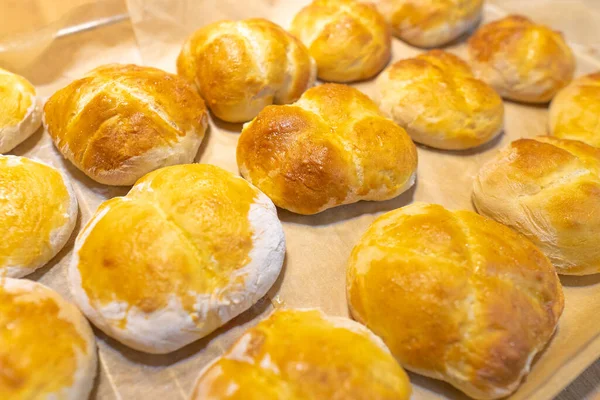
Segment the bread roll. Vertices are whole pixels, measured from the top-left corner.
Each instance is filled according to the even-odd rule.
[[[103,203],[78,236],[69,270],[70,285],[76,302],[89,319],[106,334],[135,349],[150,353],[166,353],[180,348],[208,334],[250,307],[263,296],[275,281],[281,269],[285,251],[285,239],[274,205],[266,196],[241,178],[214,166],[203,164],[191,164],[163,168],[146,175],[136,183],[127,196],[114,198]]]
[[[483,26],[470,38],[468,48],[471,65],[476,76],[490,84],[503,98],[529,103],[544,103],[550,101],[558,91],[569,83],[573,76],[575,68],[575,60],[572,52],[561,34],[543,25],[535,23],[523,16],[512,15],[500,20],[489,23]]]
[[[278,206],[300,214],[314,214],[335,206],[352,203],[362,200],[386,200],[397,196],[412,186],[415,180],[417,161],[416,148],[404,130],[382,115],[375,104],[365,95],[351,87],[335,84],[327,84],[310,89],[293,105],[267,107],[252,121],[244,126],[237,147],[237,161],[241,174],[252,183],[259,187]]]
[[[304,91],[313,85],[316,77],[316,65],[305,46],[297,39],[272,22],[262,19],[250,19],[242,21],[222,21],[210,24],[196,31],[185,43],[177,61],[178,73],[190,81],[194,83],[212,111],[220,119],[231,122],[246,122],[255,117],[263,107],[273,104],[286,104],[296,101]]]
[[[56,169],[41,162],[21,157],[0,154],[0,277],[18,278],[30,274],[50,261],[64,246],[70,237],[75,225],[78,212],[77,199],[67,178]]]
[[[525,237],[498,223],[469,211],[449,211],[438,205],[416,203],[388,213],[376,219],[353,250],[350,258],[347,279],[347,295],[352,315],[384,340],[399,362],[406,368],[419,374],[446,381],[475,399],[496,399],[506,396],[515,390],[530,368],[534,356],[543,349],[555,330],[564,303],[561,285],[549,260]]]
[[[414,141],[436,148],[450,150],[459,150],[473,148],[488,142],[500,133],[503,127],[504,106],[501,98],[490,86],[474,77],[468,65],[455,55],[439,50],[433,50],[413,58],[399,61],[386,69],[378,78],[376,82],[377,94],[381,110],[407,131]]]
[[[36,91],[33,85],[21,76],[10,72],[0,68],[0,154],[8,152],[29,137],[40,127],[42,119],[42,110],[41,101],[36,95]]]
[[[557,137],[567,139],[579,140],[596,147],[600,147],[600,124],[598,124],[598,117],[600,114],[600,72],[596,72],[579,78],[563,89],[554,97],[549,110],[549,121],[550,133]]]
[[[27,280],[0,278],[0,399],[43,399],[84,400],[88,398],[93,385],[97,362],[95,339],[92,331],[86,320],[75,306],[69,303],[53,290],[41,284]]]
[[[321,80],[336,82],[350,82],[367,79],[373,77],[383,69],[391,57],[391,34],[389,26],[372,4],[365,4],[352,0],[315,0],[295,16],[291,26],[291,32],[295,35],[308,47],[318,66],[318,76]]]
[[[521,232],[537,245],[550,259],[560,274],[582,275],[600,272],[600,248],[596,241],[600,234],[600,150],[578,141],[566,140],[549,137],[538,137],[534,139],[523,139],[515,141],[481,169],[474,183],[473,201],[479,213],[492,218]]]
[[[375,0],[378,9],[391,26],[394,35],[412,45],[422,47],[436,47],[441,46],[457,38],[475,26],[482,16],[483,0]]]
[[[132,185],[139,178],[150,171],[164,166],[192,162],[203,138],[207,125],[207,114],[204,103],[191,85],[181,78],[154,68],[112,64],[97,68],[81,79],[75,81],[51,96],[44,108],[44,120],[46,128],[60,152],[78,168],[95,181],[109,185]]]
[[[408,378],[381,340],[360,324],[343,317],[329,317],[317,310],[290,310],[276,311],[256,326],[245,332],[235,344],[220,357],[203,369],[193,391],[192,400],[219,399],[242,400],[283,400],[332,399],[409,400],[411,390]]]

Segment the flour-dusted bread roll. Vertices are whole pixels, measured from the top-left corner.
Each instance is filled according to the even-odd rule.
[[[600,149],[577,141],[547,137],[538,137],[534,139],[523,139],[515,141],[482,167],[474,182],[473,201],[479,213],[492,218],[521,232],[537,245],[551,260],[560,274],[582,275],[600,272]]]
[[[352,0],[315,0],[295,16],[291,26],[291,32],[295,35],[308,47],[318,66],[318,76],[321,80],[336,82],[349,82],[367,79],[373,77],[383,69],[391,57],[391,34],[389,26],[372,4],[365,4]]]
[[[422,47],[435,47],[443,45],[457,38],[475,26],[482,16],[483,0],[373,0],[381,13],[391,25],[394,35],[412,45]]]
[[[557,137],[568,139],[579,140],[596,147],[600,147],[600,124],[597,122],[600,114],[600,72],[596,72],[576,79],[570,84],[559,92],[554,98],[549,109],[549,123],[550,133]]]
[[[560,282],[552,265],[542,252],[523,236],[503,225],[469,211],[449,211],[438,205],[418,203],[387,213],[376,219],[352,251],[347,274],[347,295],[352,315],[384,340],[391,351],[405,368],[420,374],[446,381],[475,399],[494,399],[506,396],[515,390],[530,368],[534,356],[543,349],[555,330],[564,302]]]
[[[285,251],[285,239],[274,205],[265,195],[241,178],[214,166],[203,164],[190,164],[163,168],[146,175],[136,183],[127,196],[114,198],[103,203],[78,236],[69,272],[70,285],[76,302],[91,321],[108,335],[135,349],[151,353],[164,353],[176,350],[208,334],[250,307],[263,296],[275,281],[281,269]]]
[[[414,141],[439,149],[456,150],[473,148],[488,142],[500,133],[503,127],[504,106],[501,98],[490,86],[474,77],[468,65],[458,57],[440,50],[434,50],[410,59],[401,60],[389,67],[377,78],[376,85],[380,109],[400,126],[404,128]]]
[[[362,200],[386,200],[397,196],[412,186],[415,180],[417,163],[416,148],[404,130],[382,115],[373,101],[356,89],[344,85],[327,84],[310,89],[293,105],[267,107],[252,121],[244,126],[237,147],[237,161],[241,174],[271,198],[276,205],[299,214],[314,214],[329,208]]]
[[[535,23],[523,16],[513,15],[484,25],[470,38],[468,47],[471,66],[477,77],[487,82],[504,98],[529,103],[544,103],[550,101],[558,91],[571,81],[575,68],[575,60],[571,50],[560,33],[554,31],[543,25]]]
[[[132,185],[138,178],[155,169],[171,165],[192,162],[203,138],[208,123],[206,109],[203,101],[190,83],[182,78],[154,68],[131,65],[111,64],[94,69],[84,77],[73,82],[50,97],[44,108],[44,124],[60,152],[78,168],[95,181],[109,185]]]
[[[50,261],[64,246],[70,237],[76,222],[78,211],[77,200],[70,183],[64,175],[56,169],[41,162],[22,157],[8,155],[4,156],[0,155],[0,277],[18,278],[30,274]]]
[[[35,87],[23,77],[0,68],[0,154],[5,153],[11,150],[30,136],[40,127],[42,120],[42,112],[41,99],[37,97]]]
[[[96,375],[97,361],[95,338],[87,321],[75,306],[68,302],[53,290],[41,284],[25,279],[0,278],[0,398],[8,400],[13,399],[36,399],[84,400],[88,398]]]
[[[381,340],[362,325],[343,317],[330,317],[315,309],[282,309],[275,312],[256,326],[245,332],[235,344],[220,357],[203,369],[196,383],[191,400],[306,400],[310,399],[379,400],[408,400],[411,392],[410,384],[407,376]]]
[[[178,73],[195,84],[211,110],[218,118],[231,122],[246,122],[255,117],[263,107],[273,104],[286,104],[296,101],[304,91],[314,84],[316,77],[316,64],[303,44],[276,24],[263,19],[249,19],[241,21],[222,21],[210,24],[193,33],[184,45],[177,61]]]

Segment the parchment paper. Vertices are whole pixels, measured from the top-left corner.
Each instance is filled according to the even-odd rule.
[[[348,316],[345,295],[345,265],[351,249],[376,216],[415,201],[439,203],[451,209],[473,209],[470,198],[472,181],[480,166],[500,148],[520,137],[530,137],[546,133],[547,108],[506,102],[506,128],[502,136],[482,148],[457,152],[439,151],[419,146],[418,182],[412,189],[395,199],[384,202],[362,202],[329,210],[315,216],[301,216],[279,209],[288,244],[284,270],[269,294],[255,306],[210,336],[169,355],[155,356],[133,351],[96,331],[100,357],[99,374],[93,398],[104,399],[186,399],[200,368],[224,351],[247,328],[269,313],[274,306],[319,307],[331,315]],[[132,21],[61,39],[54,42],[33,67],[21,72],[31,80],[45,97],[93,67],[110,62],[135,63],[155,66],[174,73],[176,56],[185,37],[196,28],[219,19],[239,19],[259,16],[268,18],[286,27],[293,16],[309,0],[177,0],[127,0]],[[555,337],[537,362],[526,381],[511,399],[551,399],[600,355],[600,324],[596,323],[600,306],[600,275],[586,277],[562,277],[566,301],[565,310]],[[508,11],[518,11],[562,30],[575,49],[578,57],[578,75],[600,69],[596,54],[600,48],[595,38],[600,38],[600,4],[594,0],[491,0],[485,7],[485,21],[497,19]],[[46,133],[40,130],[12,153],[41,159],[65,170],[74,182],[80,206],[80,215],[77,232],[103,200],[127,193],[128,187],[107,187],[93,182],[60,156]],[[198,162],[211,163],[237,173],[235,149],[241,125],[225,123],[211,118],[210,130],[196,158]],[[67,246],[50,264],[30,277],[52,287],[69,298],[66,271],[75,234]],[[452,398],[467,398],[444,383],[410,373],[415,399]],[[414,56],[421,51],[394,39],[393,60]],[[448,49],[464,56],[466,44],[460,40]],[[373,82],[353,85],[369,95],[373,95]]]

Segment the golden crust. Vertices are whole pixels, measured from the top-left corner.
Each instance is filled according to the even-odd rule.
[[[468,47],[471,66],[477,77],[487,82],[504,98],[531,103],[544,103],[550,101],[558,91],[569,83],[573,77],[575,66],[575,60],[572,52],[561,34],[543,25],[535,23],[523,16],[512,15],[484,25],[470,38]]]
[[[278,206],[300,214],[314,214],[335,206],[352,203],[362,200],[384,200],[393,198],[412,186],[417,164],[416,148],[404,130],[382,115],[375,104],[365,95],[353,88],[344,85],[326,84],[310,89],[293,105],[267,107],[251,122],[244,126],[237,146],[237,160],[240,171],[245,178],[258,187]]]
[[[94,335],[86,320],[76,307],[66,301],[51,289],[33,281],[0,278],[0,399],[87,399],[93,384],[96,368],[96,351]]]
[[[557,137],[567,139],[579,140],[596,147],[600,147],[600,125],[598,117],[600,114],[600,73],[596,72],[579,78],[563,89],[555,96],[549,110],[549,123],[550,133]]]
[[[321,80],[336,82],[349,82],[367,79],[373,77],[383,69],[391,57],[391,34],[389,26],[372,4],[365,4],[352,0],[314,0],[311,4],[300,11],[293,20],[290,31],[295,35],[308,47],[318,66],[318,76]]]
[[[403,367],[421,374],[446,381],[472,397],[479,399],[491,399],[503,397],[513,392],[529,369],[533,356],[544,348],[555,329],[564,304],[562,289],[554,269],[545,255],[523,236],[492,220],[468,211],[448,211],[441,206],[418,203],[387,213],[375,220],[352,252],[347,273],[347,295],[352,315],[384,340]]]
[[[483,0],[375,0],[378,9],[391,25],[394,35],[412,45],[422,47],[435,47],[443,45],[457,38],[473,27],[481,17],[483,5]]]
[[[221,119],[231,122],[245,122],[255,117],[263,107],[273,104],[286,104],[296,101],[304,91],[313,85],[316,77],[316,65],[305,46],[297,39],[272,22],[262,19],[250,19],[242,21],[221,21],[206,26],[196,31],[185,43],[177,61],[178,73],[189,81],[194,83],[214,114]]]
[[[401,60],[386,69],[378,78],[376,82],[380,109],[408,132],[414,141],[436,148],[454,150],[473,148],[487,142],[499,134],[503,127],[504,106],[501,98],[490,86],[474,77],[468,65],[458,57],[440,50],[433,50],[413,58]]]
[[[596,240],[600,235],[600,150],[581,142],[550,137],[538,137],[534,139],[521,139],[514,142],[481,169],[474,183],[473,201],[479,213],[490,217],[521,232],[536,244],[551,260],[560,274],[582,275],[600,272],[600,248]]]
[[[182,78],[154,68],[113,64],[94,69],[84,77],[73,82],[50,97],[44,108],[44,120],[47,130],[62,154],[87,175],[98,182],[110,185],[130,185],[143,175],[160,167],[192,161],[203,138],[207,124],[207,112],[203,101],[190,84]]]
[[[408,400],[411,392],[410,384],[405,373],[382,343],[365,328],[350,320],[338,317],[327,317],[317,310],[279,310],[253,328],[249,329],[227,352],[202,371],[190,399],[273,400],[311,400],[334,399],[357,400]]]
[[[50,261],[63,247],[72,233],[77,215],[77,202],[69,184],[58,170],[42,163],[22,157],[0,155],[0,277],[5,276],[17,278],[30,274]]]

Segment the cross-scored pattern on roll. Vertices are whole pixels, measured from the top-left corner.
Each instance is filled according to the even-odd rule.
[[[382,115],[375,103],[357,89],[337,84],[327,84],[310,89],[293,105],[266,107],[254,120],[244,126],[237,146],[237,161],[241,174],[271,198],[278,206],[300,214],[314,214],[329,208],[362,200],[386,200],[397,196],[412,186],[415,180],[417,161],[416,147],[403,129]]]
[[[347,272],[347,295],[352,315],[384,340],[391,351],[405,368],[430,377],[446,381],[475,399],[494,399],[506,396],[515,390],[524,376],[528,373],[534,356],[543,349],[555,330],[564,305],[562,289],[554,268],[542,252],[523,236],[503,225],[469,211],[449,211],[439,205],[417,203],[388,213],[376,219],[352,251]]]
[[[155,169],[170,165],[192,162],[203,139],[208,121],[206,109],[203,101],[190,83],[182,78],[151,67],[111,64],[94,69],[84,77],[73,82],[50,97],[44,108],[44,122],[49,133],[60,152],[76,166],[92,179],[107,185],[132,185],[138,178]]]
[[[349,82],[367,79],[373,77],[383,69],[391,57],[391,34],[389,26],[372,4],[365,4],[352,0],[315,0],[296,15],[292,23],[290,31],[300,39],[309,49],[310,53],[316,60],[318,67],[318,76],[321,80],[336,82]]]
[[[272,22],[262,19],[249,19],[241,21],[222,21],[210,24],[193,33],[184,45],[177,61],[178,73],[195,85],[213,113],[221,119],[231,122],[246,122],[255,117],[263,107],[273,104],[286,104],[296,101],[304,91],[313,85],[316,77],[316,65],[305,46],[297,39]]]
[[[600,247],[597,242],[600,235],[600,149],[588,145],[582,142],[550,137],[538,137],[533,139],[521,139],[513,142],[481,168],[474,182],[473,201],[479,213],[492,218],[521,232],[536,244],[551,259],[559,274],[582,275],[600,272]]]

